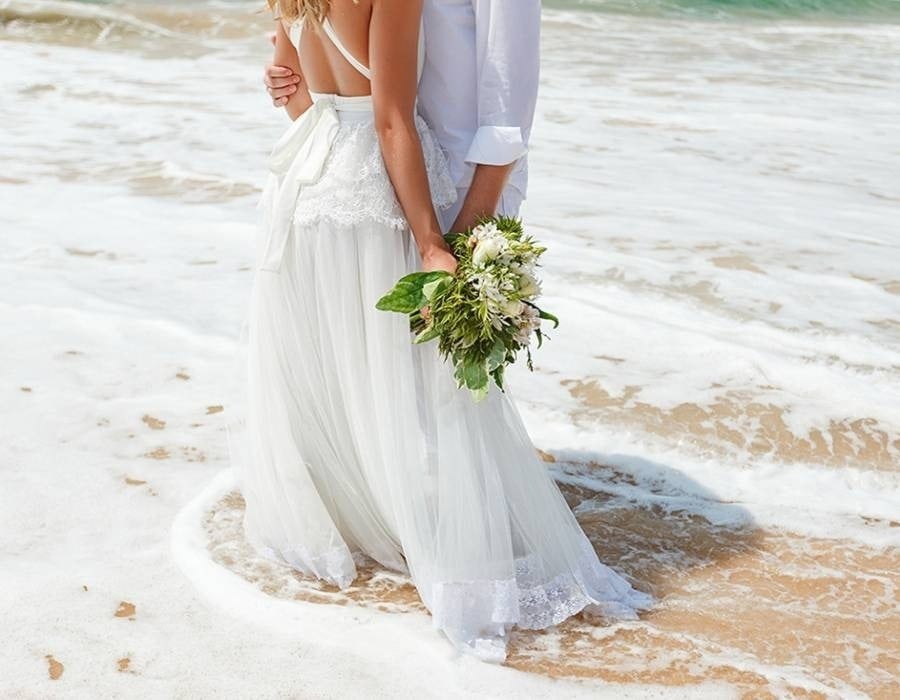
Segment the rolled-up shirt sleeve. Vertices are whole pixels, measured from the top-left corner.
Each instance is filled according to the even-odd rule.
[[[466,157],[467,162],[478,164],[505,165],[515,162],[526,154],[537,99],[540,64],[540,0],[471,0],[475,11],[478,93],[478,127]]]

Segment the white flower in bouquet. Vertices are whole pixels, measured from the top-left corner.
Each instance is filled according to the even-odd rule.
[[[519,284],[518,291],[522,299],[530,299],[535,298],[540,295],[541,291],[540,283],[535,277],[530,274],[522,274],[519,278]]]
[[[504,300],[504,296],[501,291],[499,281],[492,275],[488,272],[472,275],[471,279],[480,296],[489,307],[497,308],[499,304]]]
[[[535,307],[525,304],[523,313],[518,320],[517,330],[515,336],[516,342],[523,346],[529,346],[532,335],[539,331],[541,321],[539,313]]]
[[[505,249],[507,245],[505,239],[498,235],[480,239],[476,245],[474,250],[472,259],[475,266],[482,266],[498,257]]]
[[[502,235],[496,221],[492,219],[484,222],[476,226],[472,229],[471,234],[477,241],[497,237]]]
[[[525,305],[522,301],[513,299],[508,299],[501,304],[501,310],[507,317],[514,318],[520,316],[524,311]]]

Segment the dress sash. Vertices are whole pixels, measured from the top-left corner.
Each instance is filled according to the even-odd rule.
[[[272,209],[269,213],[266,238],[260,259],[259,270],[278,273],[291,230],[297,199],[303,187],[313,184],[321,177],[326,161],[334,143],[341,122],[332,96],[320,96],[306,112],[293,122],[286,132],[276,143],[270,155],[268,164],[271,174],[267,189],[275,190],[264,194],[263,201],[271,203]]]

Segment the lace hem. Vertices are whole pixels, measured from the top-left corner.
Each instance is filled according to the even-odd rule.
[[[436,583],[433,587],[432,612],[434,626],[441,629],[463,651],[488,661],[502,660],[497,649],[505,648],[506,632],[514,625],[524,629],[543,629],[556,625],[585,609],[604,617],[619,620],[637,620],[636,611],[650,606],[652,597],[635,590],[619,574],[599,563],[592,549],[579,560],[578,569],[547,578],[542,562],[534,554],[515,560],[515,578],[503,580],[480,580]]]
[[[294,227],[304,227],[324,221],[339,226],[356,226],[371,223],[381,224],[397,230],[405,230],[407,224],[386,170],[376,132],[371,122],[342,124],[320,180],[302,190],[297,200],[293,223]],[[430,129],[421,118],[417,117],[416,124],[421,140],[433,203],[437,209],[446,209],[456,201],[457,192],[448,170],[446,159]]]
[[[479,637],[487,632],[496,634],[505,627],[513,625],[526,629],[543,629],[557,624],[579,612],[593,601],[584,594],[582,587],[571,574],[562,574],[541,584],[529,587],[522,586],[519,579],[454,582],[441,582],[434,584],[432,611],[434,626],[450,630],[468,630]],[[522,560],[518,560],[517,569],[522,565]]]

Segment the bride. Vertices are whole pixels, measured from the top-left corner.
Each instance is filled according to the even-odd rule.
[[[275,56],[303,74],[303,87],[287,106],[293,122],[271,153],[269,181],[261,202],[264,219],[250,313],[246,451],[239,467],[247,508],[244,529],[258,551],[345,589],[356,578],[355,557],[364,556],[411,577],[434,622],[459,650],[489,661],[503,661],[511,627],[538,629],[555,625],[589,605],[604,615],[629,618],[649,600],[601,562],[536,454],[510,397],[495,390],[479,404],[459,389],[433,345],[412,345],[406,317],[377,311],[374,303],[402,276],[417,269],[455,271],[456,262],[443,240],[437,212],[452,206],[457,194],[439,146],[416,110],[416,92],[424,54],[420,32],[422,0],[273,0],[280,20]]]

